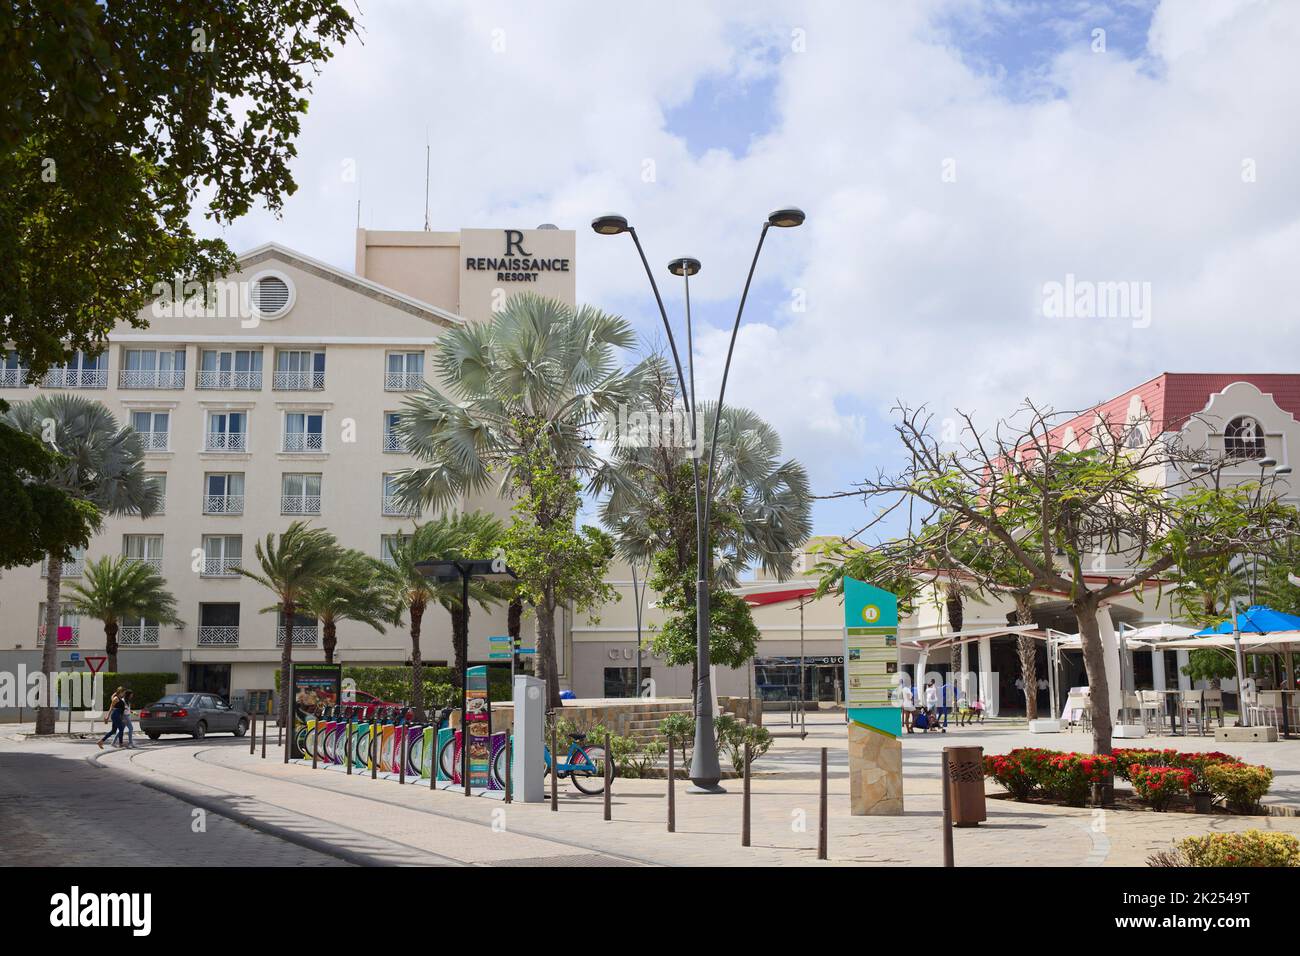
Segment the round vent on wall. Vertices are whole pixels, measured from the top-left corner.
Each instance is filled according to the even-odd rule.
[[[252,310],[260,318],[269,320],[281,317],[291,309],[294,301],[294,288],[287,276],[277,272],[262,272],[252,280],[250,292]]]

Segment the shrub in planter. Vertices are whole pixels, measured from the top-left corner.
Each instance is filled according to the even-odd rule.
[[[730,715],[723,714],[715,719],[718,746],[730,759],[734,771],[738,774],[743,773],[745,760],[745,744],[749,743],[751,764],[768,751],[773,743],[772,735],[768,729],[758,725],[745,723]]]
[[[1190,771],[1194,777],[1189,788],[1199,811],[1208,810],[1208,800],[1212,795],[1213,789],[1205,774],[1208,768],[1225,763],[1237,763],[1236,758],[1220,752],[1198,753],[1180,754],[1176,766]]]
[[[1087,803],[1093,783],[1107,783],[1112,780],[1116,769],[1116,759],[1112,756],[1070,752],[1054,754],[1046,762],[1046,774],[1042,782],[1044,789],[1052,796],[1072,806],[1081,806]]]
[[[1289,834],[1267,832],[1253,829],[1240,833],[1216,833],[1204,836],[1187,837],[1178,843],[1178,850],[1184,865],[1198,867],[1300,867],[1300,840]]]
[[[1148,768],[1134,762],[1129,769],[1130,779],[1139,798],[1158,812],[1163,812],[1174,799],[1188,792],[1192,786],[1195,778],[1194,772],[1186,768],[1153,766]]]
[[[1204,772],[1205,778],[1213,793],[1223,799],[1229,809],[1237,813],[1252,813],[1258,809],[1260,799],[1269,791],[1273,777],[1271,769],[1261,766],[1252,766],[1241,763],[1224,763],[1207,766]]]
[[[1172,766],[1179,755],[1178,751],[1172,749],[1132,748],[1113,749],[1113,755],[1117,760],[1116,775],[1122,780],[1131,781],[1131,768],[1136,765],[1143,767]]]

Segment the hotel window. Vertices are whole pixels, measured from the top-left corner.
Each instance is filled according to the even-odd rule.
[[[64,639],[58,642],[60,646],[77,646],[79,642],[79,615],[66,609],[61,609],[59,624],[59,629],[68,628],[72,631],[70,635],[65,635]],[[37,630],[37,646],[42,646],[44,642],[45,628],[46,603],[41,601],[38,607]]]
[[[78,350],[68,362],[51,368],[46,372],[43,382],[44,387],[83,388],[107,388],[107,378],[108,360],[106,352],[93,355]]]
[[[394,564],[393,557],[393,552],[398,547],[403,536],[396,534],[393,535],[382,535],[380,545],[380,558],[383,563],[390,565]]]
[[[202,576],[230,577],[238,575],[238,570],[242,563],[242,535],[214,535],[202,537],[204,559]]]
[[[1240,460],[1252,460],[1264,457],[1266,453],[1265,438],[1262,427],[1256,419],[1248,416],[1241,416],[1234,419],[1226,426],[1224,439],[1226,456]]]
[[[244,481],[245,477],[243,473],[208,473],[205,478],[203,513],[217,515],[235,515],[242,514],[244,510]]]
[[[406,445],[398,430],[400,419],[400,412],[384,412],[383,442],[383,453],[406,453]]]
[[[163,535],[149,535],[127,534],[123,536],[122,556],[145,563],[160,573],[162,571],[163,541]]]
[[[121,621],[117,638],[118,644],[122,646],[157,646],[159,642],[159,625],[157,621],[133,616],[124,616]]]
[[[119,373],[119,387],[125,389],[157,388],[162,389],[183,389],[185,374],[185,350],[123,349],[123,366]]]
[[[167,451],[169,446],[169,433],[170,413],[163,411],[132,411],[131,416],[131,425],[139,435],[145,452]]]
[[[262,350],[202,350],[200,357],[200,366],[196,381],[196,387],[202,389],[261,390],[262,384]]]
[[[237,646],[239,642],[240,618],[240,605],[236,603],[205,603],[200,605],[199,624],[197,642],[199,646]]]
[[[273,390],[317,390],[325,388],[325,351],[289,350],[277,350],[275,369],[273,377]]]
[[[385,389],[391,391],[405,391],[418,389],[423,383],[424,377],[423,367],[424,363],[424,351],[413,351],[411,352],[389,352],[386,356]]]
[[[302,614],[295,614],[293,618],[293,646],[315,646],[317,642],[317,620],[313,616]],[[286,635],[286,621],[283,611],[277,611],[277,646],[283,648]]]
[[[382,514],[386,516],[413,517],[419,515],[419,508],[404,504],[397,485],[397,476],[392,474],[384,474],[383,478],[382,493]]]
[[[208,422],[204,446],[206,451],[227,452],[245,452],[247,448],[247,433],[248,417],[246,412],[221,412],[209,411]]]
[[[21,388],[26,386],[28,382],[28,369],[21,364],[17,351],[10,350],[0,355],[0,388]]]
[[[287,515],[318,515],[321,511],[321,474],[285,473],[282,478],[281,513]]]
[[[285,413],[282,451],[287,453],[318,452],[323,450],[323,413],[315,412],[306,412],[302,413]]]
[[[62,578],[79,577],[83,574],[85,559],[85,549],[80,547],[72,548],[69,557],[62,562]],[[48,575],[48,557],[42,560],[41,567],[42,578]]]
[[[608,698],[633,698],[639,696],[636,678],[638,670],[634,667],[604,667],[604,688],[603,697]],[[644,665],[641,669],[641,678],[643,682],[651,679],[651,668]]]
[[[165,472],[156,472],[152,473],[146,473],[145,478],[157,491],[157,507],[154,513],[155,516],[165,514],[166,504],[166,481],[167,477]]]

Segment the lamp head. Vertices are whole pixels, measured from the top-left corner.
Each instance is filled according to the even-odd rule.
[[[1257,463],[1261,469],[1271,468],[1276,466],[1278,462],[1274,457],[1265,457],[1258,460]]]
[[[688,257],[682,257],[671,261],[668,265],[668,269],[670,273],[676,276],[695,276],[701,269],[701,264],[699,260]]]
[[[612,213],[608,213],[594,218],[591,224],[594,231],[600,235],[617,235],[629,231],[630,227],[626,217]]]
[[[805,214],[802,210],[795,207],[790,207],[776,210],[770,214],[767,221],[770,226],[781,228],[790,228],[802,225],[806,219]]]
[[[1277,476],[1289,476],[1292,472],[1292,466],[1283,466],[1276,469],[1274,473]]]
[[[1209,465],[1202,463],[1197,463],[1190,468],[1191,472],[1197,474],[1204,474],[1209,473],[1211,469]]]

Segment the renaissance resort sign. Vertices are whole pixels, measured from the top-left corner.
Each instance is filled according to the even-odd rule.
[[[465,266],[468,271],[484,273],[495,273],[495,280],[499,282],[536,282],[541,274],[554,272],[567,273],[571,271],[571,258],[536,256],[524,249],[524,236],[522,230],[504,230],[504,251],[501,257],[473,256],[465,258]]]

